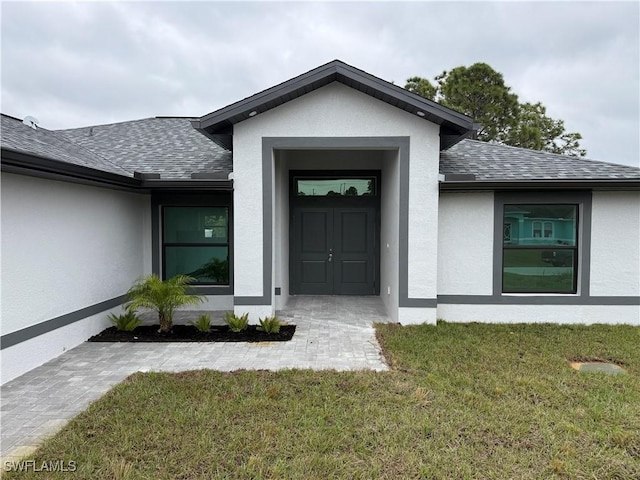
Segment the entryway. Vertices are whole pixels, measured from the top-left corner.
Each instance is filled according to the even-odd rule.
[[[315,177],[292,172],[292,181],[290,239],[290,294],[297,295],[379,295],[379,198],[378,191],[379,175],[371,174],[348,175],[343,173],[330,178],[325,171],[323,177]]]

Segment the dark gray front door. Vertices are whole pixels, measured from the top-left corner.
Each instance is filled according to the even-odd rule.
[[[377,259],[376,232],[376,209],[372,207],[294,207],[292,220],[291,253],[292,293],[297,294],[336,295],[369,295],[378,293],[376,285]]]

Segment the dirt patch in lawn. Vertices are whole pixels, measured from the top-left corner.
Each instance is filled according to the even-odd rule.
[[[228,326],[212,326],[209,332],[202,332],[190,325],[174,325],[170,333],[158,333],[159,325],[137,326],[133,331],[128,332],[118,330],[114,327],[109,327],[98,334],[89,338],[88,342],[265,342],[288,341],[293,337],[296,327],[295,325],[285,325],[280,327],[279,333],[270,334],[257,330],[256,325],[250,325],[243,332],[232,332]]]

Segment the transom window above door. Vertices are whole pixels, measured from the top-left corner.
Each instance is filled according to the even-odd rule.
[[[297,196],[373,196],[377,195],[377,177],[340,178],[336,177],[314,177],[310,178],[294,177],[295,192]]]

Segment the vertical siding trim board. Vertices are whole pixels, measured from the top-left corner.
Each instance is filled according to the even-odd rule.
[[[0,339],[0,349],[4,349],[15,345],[65,326],[118,306],[124,302],[125,295],[121,295],[98,303],[45,321],[4,335]]]

